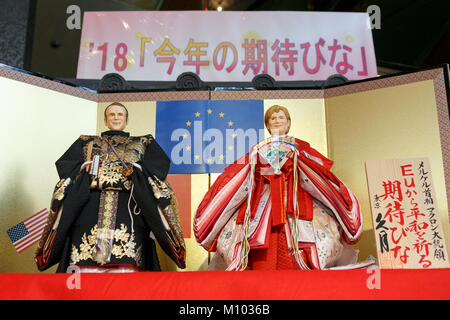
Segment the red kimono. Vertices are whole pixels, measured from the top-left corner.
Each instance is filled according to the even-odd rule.
[[[194,232],[198,243],[209,251],[216,251],[223,258],[227,270],[262,269],[270,270],[283,269],[322,269],[327,268],[338,260],[336,253],[327,253],[326,250],[336,251],[336,242],[341,238],[347,243],[352,244],[359,240],[361,234],[362,222],[358,200],[344,184],[329,171],[333,162],[319,153],[306,142],[289,136],[267,138],[254,147],[251,152],[227,167],[207,192],[197,209],[194,224]],[[316,245],[319,241],[335,241],[332,249]],[[333,254],[333,260],[330,264],[330,256]]]

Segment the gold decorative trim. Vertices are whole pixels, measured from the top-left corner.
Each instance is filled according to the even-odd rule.
[[[111,255],[118,259],[126,257],[133,258],[135,261],[137,266],[140,267],[142,263],[142,245],[136,249],[136,245],[134,233],[128,233],[127,227],[125,224],[121,224],[119,229],[115,229],[112,233],[112,239],[114,240],[111,252]],[[95,261],[95,249],[98,235],[101,231],[96,224],[90,231],[88,235],[85,232],[82,237],[82,241],[78,249],[75,245],[72,245],[71,258],[71,264],[77,264],[83,261],[91,260]]]

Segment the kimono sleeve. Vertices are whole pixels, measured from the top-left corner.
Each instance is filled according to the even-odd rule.
[[[334,162],[324,156],[319,152],[315,149],[307,142],[296,138],[295,140],[298,145],[297,147],[298,151],[304,155],[311,160],[315,161],[317,163],[323,167],[327,170],[330,170]]]
[[[143,159],[143,165],[147,172],[151,175],[155,176],[162,181],[166,179],[170,166],[170,159],[156,141],[150,134],[149,136],[150,142],[145,152]]]
[[[55,163],[57,170],[60,179],[70,178],[73,180],[78,173],[81,166],[84,161],[83,159],[82,152],[83,142],[82,138],[78,138],[62,156]]]
[[[185,246],[183,237],[179,223],[178,209],[175,195],[166,180],[170,165],[170,160],[163,150],[157,143],[152,136],[148,135],[149,143],[146,150],[141,164],[143,170],[133,170],[134,196],[138,205],[142,210],[142,214],[147,225],[154,235],[160,246],[167,255],[181,268],[185,268]]]
[[[309,159],[313,160],[318,163],[322,165],[326,170],[330,170],[334,163],[335,162],[327,158],[320,153],[318,151],[311,147],[305,154]]]
[[[56,185],[50,203],[50,212],[49,217],[43,231],[35,256],[35,261],[39,270],[42,271],[47,269],[61,261],[66,246],[68,233],[71,226],[76,217],[88,199],[89,195],[89,175],[84,170],[79,176],[78,174],[83,161],[82,150],[83,140],[80,138],[71,145],[71,146],[56,162],[56,166],[60,180]]]

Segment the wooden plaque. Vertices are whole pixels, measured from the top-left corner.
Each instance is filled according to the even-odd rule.
[[[366,161],[366,171],[374,230],[376,242],[379,267],[387,269],[406,268],[416,269],[433,268],[445,268],[450,266],[442,227],[428,158],[414,158],[412,159],[375,160]]]

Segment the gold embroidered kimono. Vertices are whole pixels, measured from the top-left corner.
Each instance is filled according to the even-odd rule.
[[[132,137],[128,133],[121,131],[107,131],[98,136],[80,136],[56,163],[57,169],[60,179],[55,188],[50,207],[50,215],[36,253],[37,268],[42,271],[59,262],[57,272],[65,272],[69,265],[88,266],[130,266],[145,270],[160,271],[154,240],[155,238],[163,250],[181,268],[185,268],[185,247],[179,220],[175,195],[165,180],[170,166],[170,160],[151,135]]]

